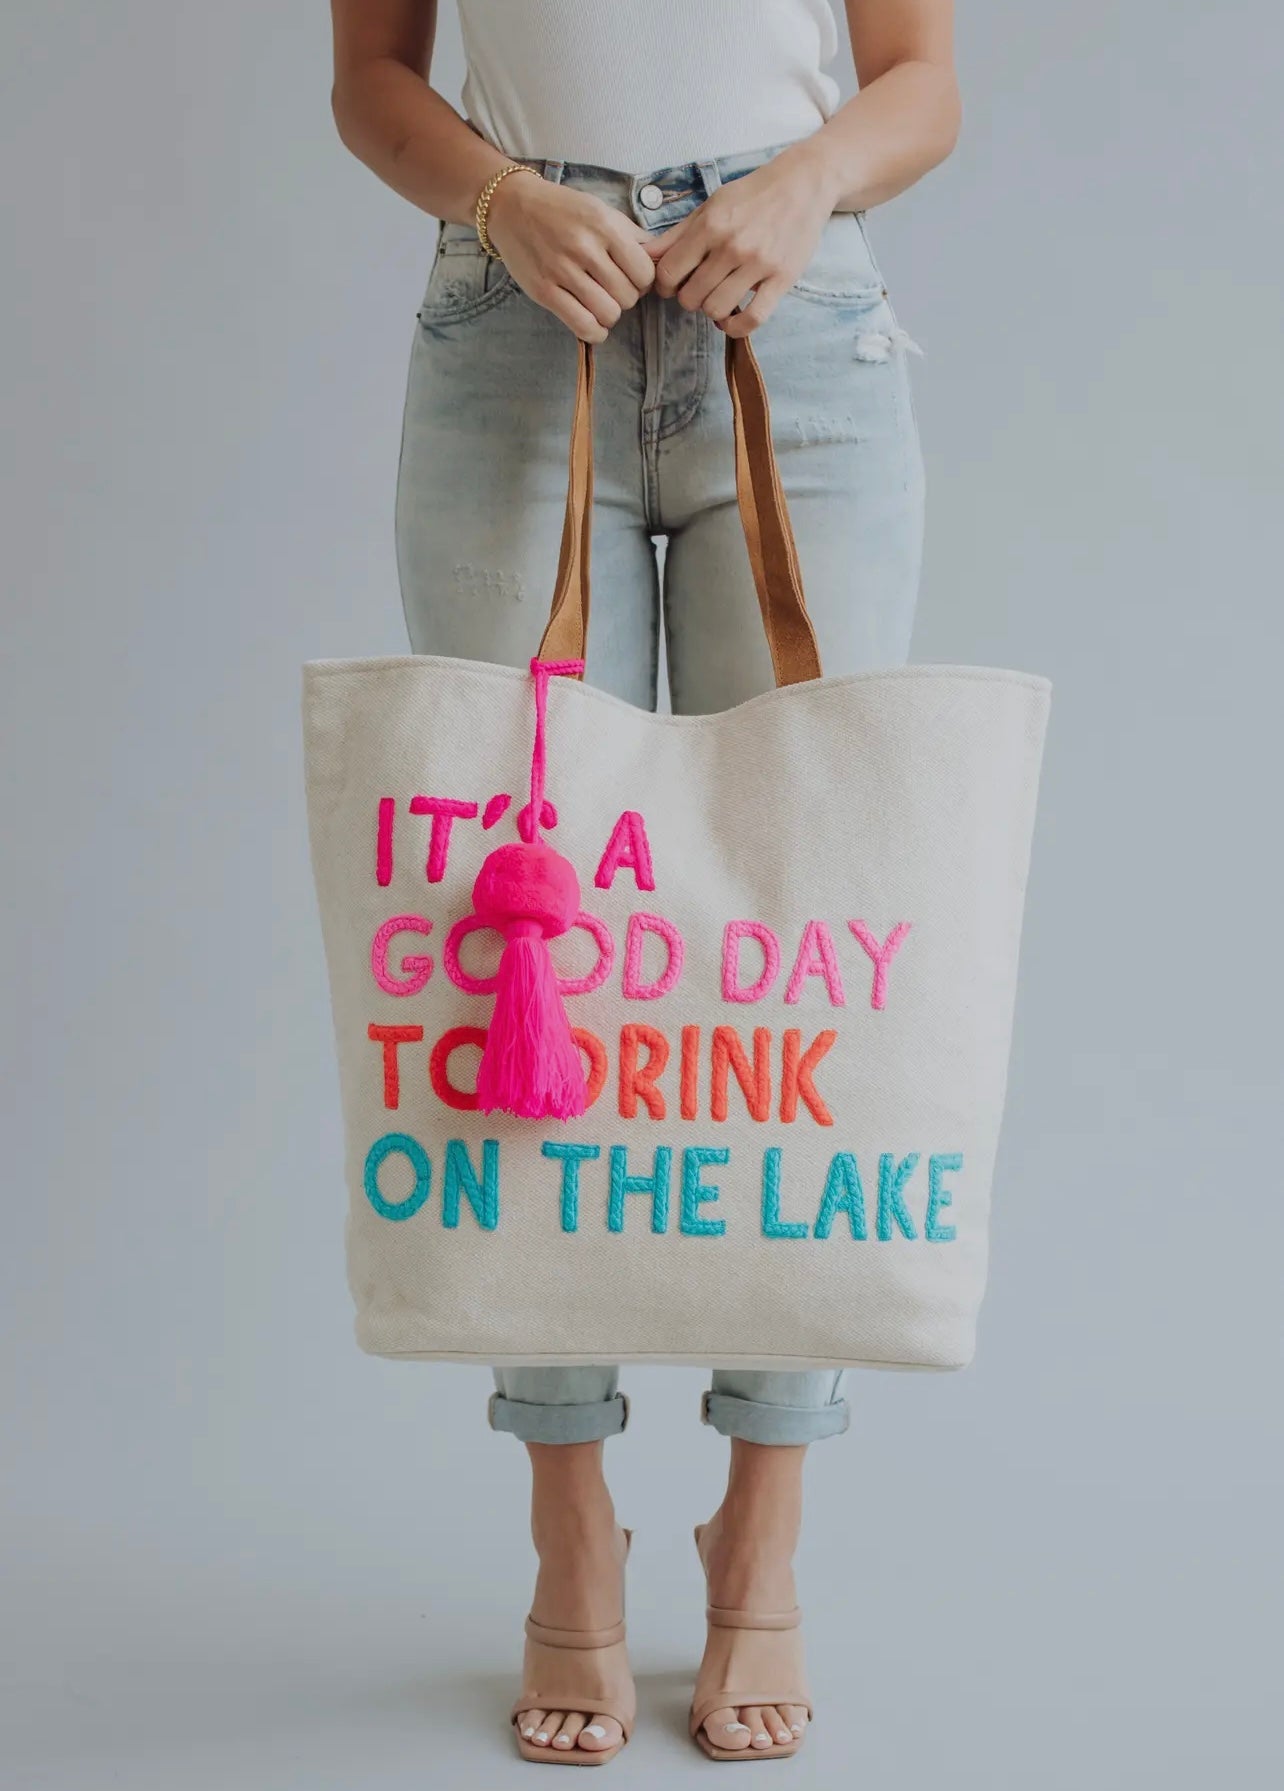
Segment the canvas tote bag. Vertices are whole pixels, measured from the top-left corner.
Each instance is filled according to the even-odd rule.
[[[970,1359],[986,1274],[990,1185],[1004,1099],[1025,884],[1050,686],[1043,679],[1003,670],[925,666],[823,680],[772,450],[766,393],[748,341],[728,341],[740,509],[778,687],[725,713],[686,717],[647,714],[567,676],[429,656],[313,662],[304,669],[306,776],[312,855],[329,972],[346,1134],[348,1268],[360,1345],[373,1354],[507,1364],[646,1360],[698,1364],[960,1367]],[[587,1107],[570,1119],[481,1111],[476,1087],[505,949],[473,885],[498,843],[539,838],[572,868],[568,931],[530,947],[550,954]],[[581,661],[589,618],[592,358],[580,351],[565,532],[541,663]]]

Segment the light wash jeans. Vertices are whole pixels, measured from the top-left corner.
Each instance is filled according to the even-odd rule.
[[[566,327],[523,295],[501,262],[486,258],[470,227],[443,225],[412,348],[397,498],[397,556],[411,650],[523,666],[537,649],[551,597],[562,525],[576,346]],[[736,507],[730,404],[722,373],[723,336],[707,318],[650,294],[623,317],[596,353],[593,609],[586,678],[629,702],[656,708],[661,620],[673,711],[702,714],[733,706],[771,687],[772,673]],[[922,531],[922,470],[901,332],[859,214],[832,217],[810,266],[753,339],[772,401],[773,433],[824,668],[831,676],[903,663],[907,657],[919,578]],[[802,1444],[846,1429],[849,1413],[838,1373],[716,1370],[701,1416],[719,1432],[760,1443]],[[614,1366],[497,1369],[490,1423],[530,1442],[599,1440],[624,1428],[628,1410]],[[594,193],[650,229],[663,230],[775,152],[769,150],[633,176],[554,162],[539,164],[544,177]],[[662,578],[655,540],[666,542]]]

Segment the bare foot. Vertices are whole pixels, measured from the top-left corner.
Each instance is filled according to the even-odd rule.
[[[622,1620],[622,1583],[627,1541],[615,1518],[611,1498],[601,1474],[601,1445],[529,1445],[534,1471],[532,1499],[532,1534],[540,1560],[531,1613],[535,1621],[553,1628],[584,1631],[610,1628]],[[623,1740],[621,1723],[605,1712],[532,1709],[521,1711],[516,1719],[519,1736],[531,1746],[559,1751],[605,1752],[614,1748]]]
[[[708,1604],[722,1609],[764,1613],[793,1611],[797,1603],[792,1561],[801,1519],[801,1451],[741,1444],[724,1504],[700,1533],[699,1551],[708,1579]],[[776,1681],[783,1692],[800,1690],[802,1668],[800,1635],[797,1629],[747,1631],[710,1626],[700,1677],[712,1685],[738,1677],[735,1653],[752,1647],[752,1680],[764,1689]],[[723,1750],[767,1752],[798,1745],[805,1732],[809,1715],[804,1705],[784,1703],[714,1709],[703,1722],[704,1732],[713,1745]]]

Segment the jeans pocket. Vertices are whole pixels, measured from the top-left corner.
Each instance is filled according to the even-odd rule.
[[[827,221],[816,249],[804,273],[790,290],[798,297],[820,303],[838,304],[855,308],[874,305],[886,297],[885,285],[860,214],[836,213]]]
[[[503,262],[485,253],[474,230],[469,226],[446,223],[441,229],[434,260],[418,315],[421,325],[436,325],[462,323],[500,303],[518,289]]]

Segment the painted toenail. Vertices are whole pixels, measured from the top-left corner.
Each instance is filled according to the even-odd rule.
[[[606,1734],[605,1727],[594,1724],[586,1726],[584,1733],[599,1739],[604,1738]]]
[[[759,1732],[754,1737],[755,1742],[762,1743],[770,1743],[770,1736],[765,1732]]]
[[[726,1733],[748,1732],[748,1726],[738,1721],[723,1725]]]
[[[532,1738],[535,1734],[534,1726],[527,1726],[522,1732],[524,1738]]]
[[[801,1734],[803,1731],[803,1725],[796,1723],[790,1726],[793,1734]]]
[[[790,1730],[782,1729],[777,1732],[776,1739],[780,1742],[787,1742],[790,1738]]]
[[[558,1735],[555,1739],[553,1745],[559,1747],[567,1747],[571,1746],[571,1738],[564,1735]]]
[[[542,1743],[547,1742],[548,1738],[547,1732],[541,1731],[535,1737],[536,1741]]]

